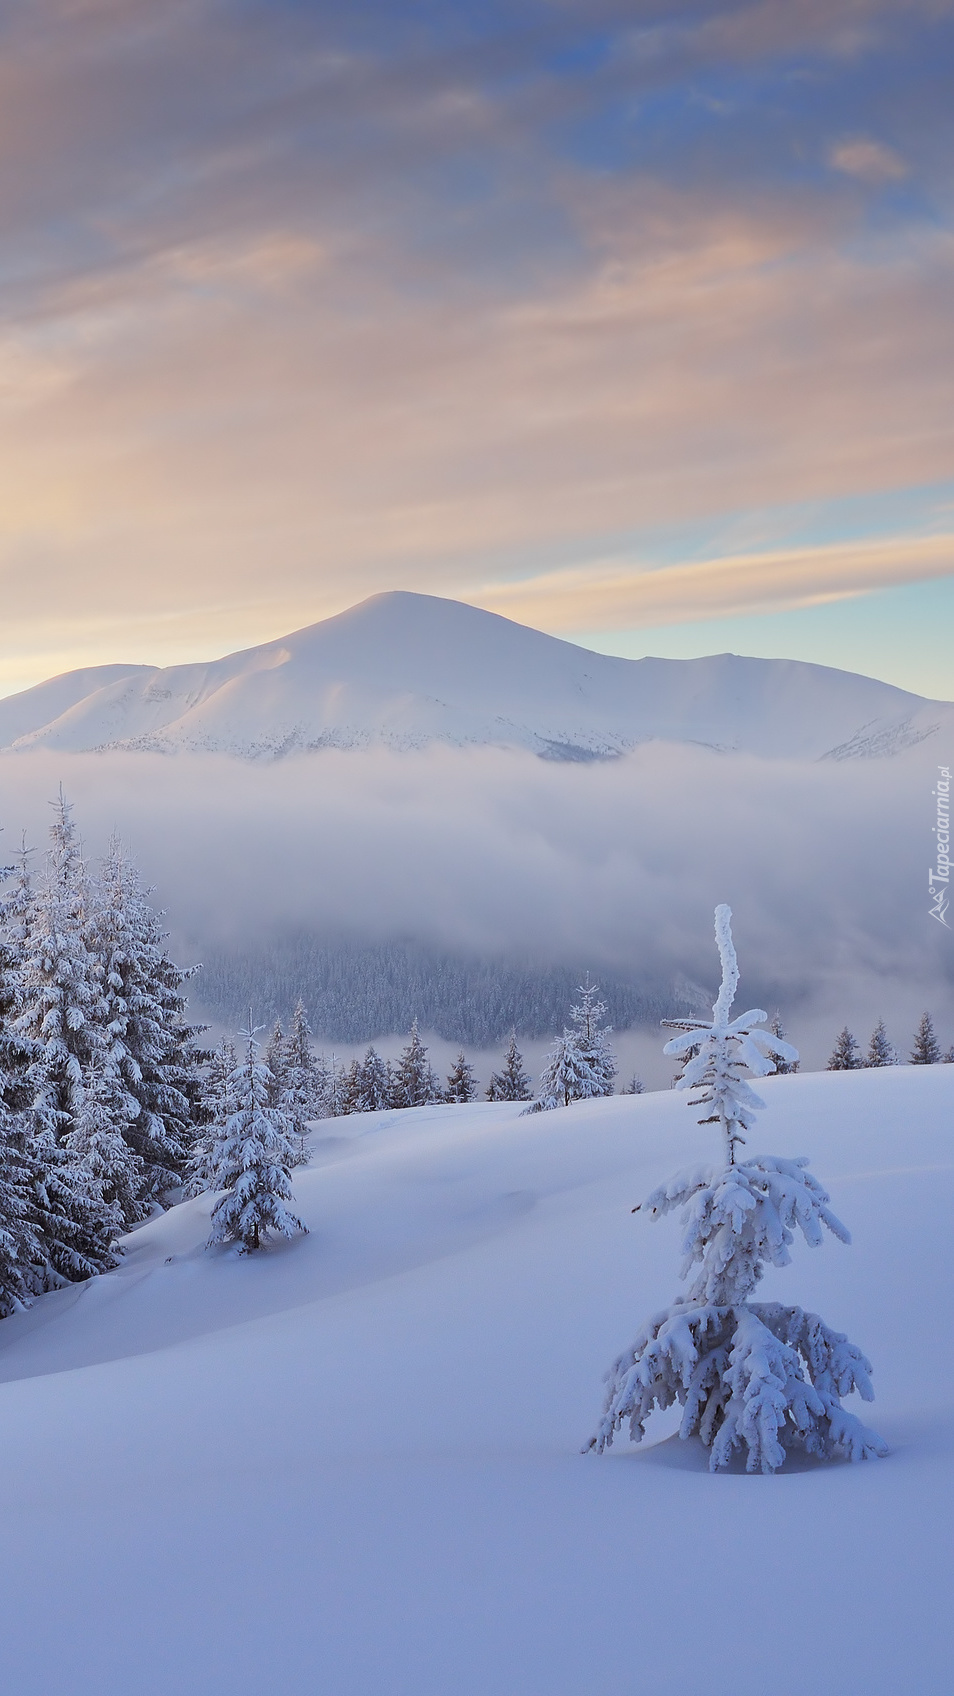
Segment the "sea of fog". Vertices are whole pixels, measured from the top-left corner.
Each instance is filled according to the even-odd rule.
[[[166,911],[175,949],[184,960],[267,951],[270,940],[301,936],[376,943],[393,939],[468,957],[624,975],[651,989],[681,981],[714,990],[713,906],[727,900],[734,910],[745,1000],[778,1009],[810,1065],[823,1064],[835,1033],[846,1020],[863,1039],[879,1016],[903,1049],[923,1008],[932,1009],[944,1047],[954,1040],[954,933],[930,919],[927,895],[937,761],[950,753],[931,744],[888,759],[835,762],[768,761],[692,747],[651,744],[620,760],[582,765],[553,764],[517,751],[436,747],[420,753],[330,751],[263,765],[220,756],[36,753],[0,756],[0,859],[12,860],[22,837],[42,848],[52,815],[48,804],[62,782],[93,859],[112,830],[119,830]]]

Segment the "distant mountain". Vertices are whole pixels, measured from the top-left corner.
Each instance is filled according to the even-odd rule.
[[[384,593],[286,638],[206,663],[163,668],[113,665],[70,672],[0,702],[0,749],[219,751],[246,758],[273,758],[320,749],[382,746],[405,751],[431,745],[520,747],[552,760],[587,760],[614,757],[654,739],[768,756],[851,758],[895,753],[932,735],[954,718],[954,708],[854,674],[800,662],[746,658],[728,654],[693,660],[629,659],[601,655],[459,602],[406,592]]]

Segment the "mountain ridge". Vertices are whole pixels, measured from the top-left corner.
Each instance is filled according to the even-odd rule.
[[[251,759],[377,746],[407,751],[432,745],[520,747],[547,759],[582,761],[615,758],[650,740],[695,743],[725,752],[819,759],[882,757],[924,741],[954,717],[954,709],[874,679],[800,661],[758,659],[726,654],[690,660],[606,656],[458,601],[391,590],[287,636],[210,661],[167,667],[109,665],[64,674],[0,701],[0,751],[17,752],[43,747],[64,751],[220,752]]]

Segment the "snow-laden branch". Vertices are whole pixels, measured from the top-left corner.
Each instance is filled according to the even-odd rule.
[[[729,1020],[740,973],[731,932],[731,910],[724,903],[715,910],[715,932],[722,965],[722,981],[711,1021],[694,1020],[662,1021],[681,1033],[665,1043],[664,1054],[686,1061],[676,1088],[700,1091],[690,1105],[710,1108],[699,1123],[719,1123],[723,1128],[729,1165],[734,1162],[737,1146],[746,1140],[742,1132],[753,1127],[753,1114],[765,1105],[751,1088],[745,1074],[760,1077],[774,1073],[777,1059],[792,1063],[798,1060],[798,1051],[768,1030],[761,1029],[769,1015],[757,1007]]]
[[[728,906],[716,908],[716,937],[724,974],[711,1021],[664,1021],[680,1032],[666,1044],[665,1052],[686,1062],[678,1087],[699,1092],[689,1104],[708,1108],[699,1123],[720,1123],[725,1136],[726,1164],[719,1169],[702,1168],[678,1174],[651,1194],[639,1210],[658,1218],[681,1208],[684,1232],[682,1277],[691,1279],[687,1293],[654,1317],[610,1370],[603,1416],[589,1447],[602,1453],[625,1422],[633,1441],[641,1440],[649,1413],[679,1403],[684,1407],[680,1436],[698,1435],[710,1450],[710,1470],[723,1468],[738,1449],[745,1448],[747,1470],[773,1472],[783,1463],[787,1449],[796,1446],[825,1459],[840,1453],[854,1461],[887,1453],[884,1442],[841,1407],[840,1398],[854,1390],[870,1401],[870,1363],[847,1338],[800,1308],[750,1302],[765,1266],[786,1266],[797,1232],[814,1248],[828,1231],[847,1244],[850,1235],[830,1209],[828,1193],[807,1169],[807,1159],[763,1155],[736,1162],[736,1149],[763,1104],[746,1079],[772,1074],[777,1060],[796,1062],[797,1051],[761,1027],[767,1015],[757,1008],[730,1019],[739,974]]]

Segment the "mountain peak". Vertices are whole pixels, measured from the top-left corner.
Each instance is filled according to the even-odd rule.
[[[44,746],[73,751],[127,748],[167,752],[202,750],[265,758],[332,747],[414,749],[430,745],[521,747],[547,758],[588,760],[618,756],[649,740],[701,743],[725,751],[808,758],[890,752],[925,739],[952,711],[873,679],[794,661],[752,659],[726,654],[696,660],[628,659],[598,654],[464,602],[402,590],[376,594],[345,611],[283,638],[206,663],[164,668],[110,666],[70,673],[0,702],[0,750]]]

